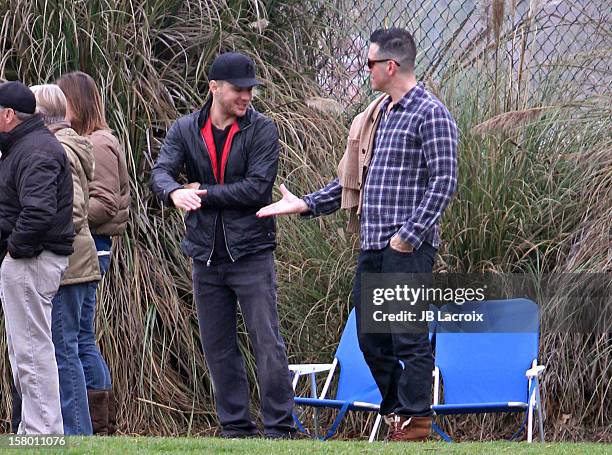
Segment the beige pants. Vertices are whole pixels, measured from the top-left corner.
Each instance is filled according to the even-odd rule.
[[[9,358],[16,388],[22,399],[22,414],[18,434],[63,434],[63,424],[61,412],[58,373],[51,333],[51,321],[52,299],[57,291],[63,274],[68,266],[68,257],[57,255],[49,251],[43,251],[38,257],[26,259],[13,259],[7,254],[0,268],[0,292],[4,313],[8,344]]]

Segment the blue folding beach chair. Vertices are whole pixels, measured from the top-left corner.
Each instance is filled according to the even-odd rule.
[[[545,368],[537,363],[539,328],[539,317],[538,306],[526,298],[494,301],[468,302],[461,306],[447,305],[440,310],[452,314],[484,314],[484,322],[468,322],[438,321],[436,331],[434,383],[434,403],[432,408],[437,415],[498,412],[526,412],[528,443],[533,441],[533,413],[537,410],[540,438],[544,442],[543,417],[539,388],[539,378]],[[434,429],[449,443],[452,439],[438,426],[434,424]],[[442,381],[444,402],[440,404],[440,385]]]
[[[350,313],[332,364],[310,364],[290,365],[290,369],[294,374],[293,387],[295,388],[301,376],[310,376],[311,386],[311,397],[295,397],[296,406],[308,406],[316,408],[334,408],[339,410],[330,428],[324,436],[319,436],[317,415],[315,411],[315,431],[314,436],[324,440],[333,436],[342,420],[348,411],[355,411],[378,412],[381,399],[381,395],[366,363],[358,343],[355,310],[353,309]],[[315,377],[316,373],[328,371],[327,377],[320,395],[317,396]],[[335,373],[339,366],[339,372],[337,390],[336,395],[332,398],[326,398]],[[373,441],[382,419],[379,414],[374,422],[369,441]],[[309,434],[295,413],[294,418],[300,431]]]

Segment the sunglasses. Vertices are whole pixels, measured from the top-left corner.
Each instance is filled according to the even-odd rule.
[[[398,62],[393,59],[384,59],[376,60],[368,59],[367,62],[367,67],[370,69],[372,69],[376,63],[386,62],[390,61],[394,62],[399,68],[401,66]]]

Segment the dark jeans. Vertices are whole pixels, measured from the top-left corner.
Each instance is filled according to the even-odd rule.
[[[400,253],[388,247],[382,250],[362,250],[359,256],[353,293],[356,310],[359,344],[369,367],[382,395],[380,414],[384,415],[394,413],[405,416],[429,416],[433,414],[430,408],[431,403],[432,373],[434,365],[431,345],[427,333],[408,333],[407,331],[397,330],[397,326],[390,326],[388,333],[362,333],[360,319],[361,273],[431,273],[437,249],[424,242],[419,249],[411,253]]]
[[[111,376],[107,365],[96,343],[96,336],[94,324],[96,309],[96,294],[99,282],[89,282],[88,289],[83,304],[81,313],[79,339],[78,342],[78,354],[82,364],[85,376],[87,389],[102,390],[111,389]],[[94,236],[97,250],[111,251],[111,238],[108,236],[98,236]],[[110,265],[110,255],[97,256],[102,277],[107,271]]]
[[[17,434],[19,426],[21,419],[22,401],[20,396],[16,389],[15,385],[13,380],[11,380],[12,407],[11,426],[11,432]]]
[[[202,345],[213,384],[217,411],[222,428],[222,435],[229,436],[256,434],[256,427],[249,412],[249,387],[244,361],[237,342],[237,302],[240,306],[254,352],[257,368],[264,427],[266,434],[283,434],[293,431],[292,411],[293,407],[293,392],[284,342],[279,332],[276,298],[276,279],[273,251],[267,251],[242,258],[233,263],[206,266],[206,262],[194,261],[193,270],[194,292]]]
[[[52,316],[52,336],[59,375],[60,397],[61,408],[65,435],[92,435],[92,425],[89,411],[84,371],[79,356],[79,331],[81,315],[81,309],[90,283],[62,285],[53,299]]]

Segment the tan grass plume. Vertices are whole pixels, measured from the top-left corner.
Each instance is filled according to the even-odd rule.
[[[507,112],[493,117],[473,127],[471,131],[476,134],[497,133],[508,133],[529,123],[539,118],[544,111],[551,108],[549,107],[539,107],[522,110]]]

